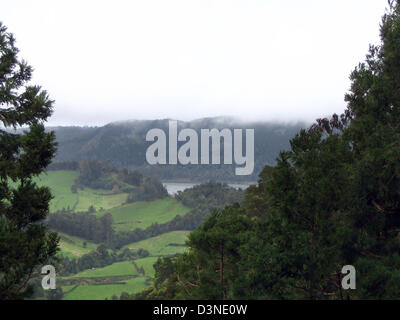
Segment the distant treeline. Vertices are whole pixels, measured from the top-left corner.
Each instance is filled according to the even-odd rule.
[[[138,171],[147,176],[157,176],[163,180],[174,180],[183,179],[192,181],[194,180],[204,182],[211,180],[226,181],[257,181],[257,173],[267,164],[274,165],[279,151],[290,149],[289,140],[302,128],[307,127],[305,123],[289,124],[250,122],[244,123],[233,119],[217,118],[207,118],[194,121],[184,122],[178,121],[178,129],[191,128],[200,133],[200,129],[255,129],[255,166],[253,176],[235,176],[235,166],[229,165],[189,165],[185,166],[179,165],[149,165],[146,161],[146,150],[152,143],[146,141],[146,134],[150,129],[159,128],[168,133],[168,120],[133,121],[129,122],[112,123],[102,127],[57,127],[47,128],[47,130],[54,130],[58,144],[58,151],[54,162],[72,161],[79,162],[86,160],[94,160],[110,162],[114,167]],[[223,152],[221,152],[221,163],[224,163]],[[177,142],[179,146],[185,142]]]
[[[149,201],[164,198],[168,196],[168,192],[164,187],[159,179],[155,176],[148,177],[144,176],[138,171],[130,171],[126,169],[121,169],[113,167],[111,163],[103,161],[91,160],[85,160],[78,163],[74,161],[60,162],[53,163],[46,169],[51,171],[60,170],[67,170],[78,171],[78,177],[71,187],[71,192],[76,193],[78,189],[88,188],[109,190],[115,193],[123,192],[128,193],[127,203],[139,201]]]
[[[208,182],[178,192],[175,197],[179,201],[181,201],[184,205],[194,209],[197,208],[220,208],[228,204],[236,202],[240,202],[244,197],[244,192],[231,187],[224,183],[220,183],[213,181]]]
[[[112,225],[114,220],[109,212],[100,217],[90,213],[82,212],[75,213],[59,212],[58,213],[50,214],[47,221],[50,227],[58,231],[66,233],[70,235],[79,237],[98,243],[112,244],[115,236],[115,232]]]
[[[108,247],[102,244],[103,245],[99,245],[97,249],[78,258],[73,258],[73,259],[66,257],[61,258],[60,263],[59,274],[63,276],[67,276],[73,274],[89,269],[94,268],[101,268],[112,264],[116,262],[132,260],[148,257],[151,254],[146,250],[142,249],[134,250],[127,248],[119,252],[109,250]]]

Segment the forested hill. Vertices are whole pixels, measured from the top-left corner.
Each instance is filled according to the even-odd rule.
[[[274,165],[278,152],[289,148],[289,141],[300,130],[308,125],[302,123],[288,124],[253,122],[243,122],[227,118],[207,118],[186,122],[179,121],[177,129],[191,128],[200,133],[200,129],[211,129],[216,128],[220,130],[224,128],[233,129],[255,129],[255,168],[252,176],[234,176],[235,165],[225,165],[217,166],[195,165],[183,166],[177,165],[149,166],[146,161],[145,154],[148,147],[152,143],[145,140],[146,133],[153,128],[161,128],[168,136],[168,120],[136,120],[111,123],[101,127],[50,127],[46,129],[55,131],[58,144],[58,151],[53,163],[59,162],[89,160],[109,161],[112,165],[117,167],[137,170],[148,176],[156,175],[165,180],[187,180],[206,181],[212,179],[223,181],[255,181],[258,174],[265,165]]]

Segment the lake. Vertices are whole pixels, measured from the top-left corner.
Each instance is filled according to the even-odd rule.
[[[195,183],[197,182],[192,183],[180,182],[163,182],[163,185],[166,189],[170,195],[174,195],[179,191],[184,191],[185,189],[192,188],[193,186],[201,184],[202,183]],[[256,183],[227,183],[227,185],[233,188],[238,189],[246,189],[251,185]]]

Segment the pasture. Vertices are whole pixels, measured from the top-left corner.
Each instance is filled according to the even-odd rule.
[[[110,299],[115,294],[118,298],[122,292],[126,292],[130,294],[136,293],[143,290],[148,286],[147,282],[147,278],[143,277],[138,277],[136,278],[132,278],[127,280],[123,280],[117,283],[94,285],[87,285],[81,284],[77,286],[68,286],[62,287],[63,291],[68,293],[64,294],[63,300],[103,300],[107,298]]]
[[[150,254],[154,256],[165,255],[170,255],[178,253],[182,253],[186,250],[184,246],[177,246],[175,244],[184,245],[188,235],[191,231],[173,231],[171,232],[165,233],[155,237],[147,239],[127,245],[123,248],[127,247],[133,250],[137,250],[140,248],[144,249],[150,252]]]
[[[50,212],[60,211],[64,209],[68,209],[75,212],[82,211],[87,211],[91,205],[101,214],[99,211],[102,207],[105,210],[120,206],[126,201],[128,194],[126,193],[119,193],[113,194],[110,190],[106,190],[85,188],[83,190],[79,189],[74,194],[71,190],[71,187],[78,176],[78,172],[76,171],[56,170],[58,171],[48,171],[43,173],[33,180],[40,186],[46,186],[50,188],[54,197],[50,203]]]
[[[153,267],[154,263],[158,260],[158,257],[148,257],[144,258],[138,259],[134,261],[139,268],[142,267],[143,267],[145,274],[145,276],[150,277],[154,277],[154,275],[155,271]]]
[[[173,198],[166,198],[164,199],[146,202],[136,202],[117,207],[106,211],[113,215],[115,231],[131,231],[137,228],[145,229],[155,223],[161,224],[172,220],[175,216],[186,214],[190,209],[186,207]]]
[[[60,239],[59,247],[61,252],[60,251],[60,255],[67,257],[74,258],[78,258],[85,254],[86,254],[96,249],[98,245],[85,239],[65,234],[65,233],[58,232]],[[84,244],[86,241],[86,247]]]
[[[98,268],[85,270],[72,276],[66,278],[77,278],[100,277],[123,276],[139,275],[136,268],[132,261],[123,261],[121,262],[117,262],[102,268]]]

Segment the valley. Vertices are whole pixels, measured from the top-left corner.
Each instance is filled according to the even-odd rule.
[[[56,266],[59,297],[65,300],[91,300],[120,299],[139,292],[151,285],[155,270],[153,266],[160,257],[169,257],[186,252],[185,242],[193,226],[172,228],[177,217],[183,217],[191,212],[195,206],[178,200],[177,195],[185,191],[190,192],[194,188],[202,188],[201,184],[197,183],[181,185],[173,184],[174,192],[165,193],[158,199],[147,201],[128,201],[131,193],[140,188],[140,183],[136,186],[127,184],[117,177],[121,177],[119,170],[111,173],[104,169],[102,174],[92,181],[109,181],[112,176],[113,183],[124,185],[126,189],[112,187],[104,188],[92,188],[76,183],[82,179],[82,167],[77,170],[49,170],[33,180],[40,186],[49,187],[54,197],[51,201],[49,220],[53,230],[57,232],[60,238],[58,256],[62,261]],[[111,219],[112,236],[114,240],[100,240],[84,235],[93,234],[83,230],[96,228],[99,224],[86,225],[86,222],[74,222],[78,216],[83,221]],[[68,218],[69,224],[53,223],[63,217]],[[122,240],[123,242],[114,239],[132,236],[139,241]],[[224,185],[235,194],[241,194],[241,192]],[[161,225],[171,229],[164,232],[159,230]],[[212,188],[220,185],[211,183]],[[248,186],[242,184],[236,188]],[[71,223],[75,226],[71,229]]]

